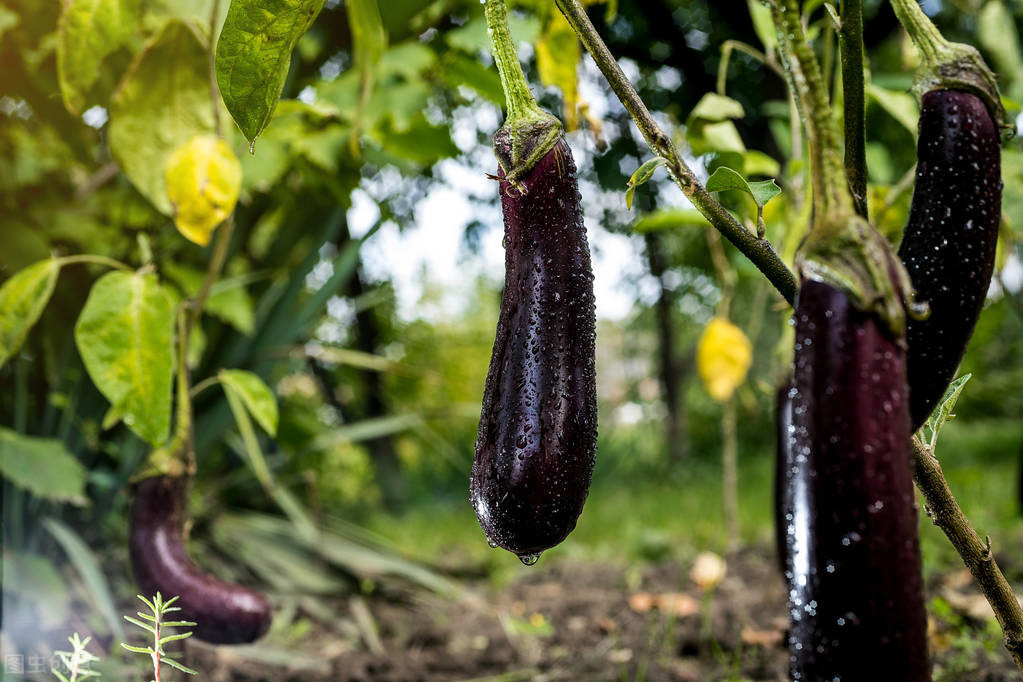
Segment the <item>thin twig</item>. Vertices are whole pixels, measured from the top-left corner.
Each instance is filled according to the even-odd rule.
[[[220,107],[220,98],[215,69],[215,59],[216,45],[214,41],[220,7],[220,0],[213,0],[209,25],[209,42],[208,55],[209,81],[216,136],[223,138],[223,134]]]
[[[746,43],[732,39],[723,42],[721,46],[721,58],[719,64],[717,79],[717,93],[726,96],[727,72],[732,51],[743,52],[761,64],[766,66],[781,78],[785,79],[784,72],[774,59]]]
[[[865,74],[863,34],[862,0],[841,0],[841,28],[839,34],[843,91],[845,150],[844,161],[846,176],[853,199],[855,210],[864,218],[868,218],[867,189],[867,171],[865,151],[865,102],[864,89]]]
[[[97,190],[119,174],[120,169],[117,163],[110,161],[99,168],[75,191],[74,198],[76,201],[80,201]]]
[[[670,137],[660,128],[601,38],[578,0],[557,0],[558,6],[576,32],[584,46],[635,123],[654,153],[666,160],[669,173],[681,190],[712,225],[755,265],[789,303],[793,302],[797,286],[796,280],[767,240],[759,238],[739,224],[731,215],[703,186],[675,149]]]
[[[943,475],[940,464],[932,452],[915,436],[912,440],[914,464],[914,479],[926,502],[928,514],[934,523],[943,531],[962,558],[991,607],[1003,631],[1003,643],[1012,656],[1019,669],[1023,672],[1023,610],[1012,588],[1000,570],[991,552],[990,543],[984,541],[972,527],[956,501]]]

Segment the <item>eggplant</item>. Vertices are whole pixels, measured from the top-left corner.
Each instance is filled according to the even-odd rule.
[[[790,621],[790,672],[793,680],[855,680],[886,679],[913,682],[930,679],[915,499],[911,471],[909,406],[904,348],[876,313],[860,311],[845,292],[827,283],[806,280],[799,290],[795,315],[796,332],[792,402],[792,463],[785,476],[793,516],[787,536]]]
[[[913,432],[920,428],[943,395],[961,361],[982,308],[992,277],[1001,212],[1000,138],[995,119],[978,95],[942,88],[925,93],[921,100],[916,182],[907,226],[898,253],[910,276],[918,301],[927,301],[931,314],[924,319],[910,319],[907,330],[907,373],[910,389],[910,411]]]
[[[272,607],[267,597],[258,591],[219,579],[201,570],[188,556],[184,545],[183,528],[188,481],[185,477],[155,476],[141,481],[136,487],[131,511],[130,556],[136,583],[146,596],[159,592],[166,597],[179,596],[176,604],[181,610],[177,615],[182,620],[194,621],[193,636],[208,642],[220,644],[235,644],[252,642],[268,631],[272,618]]]
[[[561,542],[574,528],[588,493],[596,454],[595,313],[592,271],[573,158],[563,137],[531,168],[509,183],[502,164],[499,173],[506,254],[505,282],[493,351],[486,380],[470,484],[470,497],[479,521],[491,544],[515,553],[527,565],[535,562],[539,553]],[[499,158],[511,158],[510,137],[499,132],[494,141]]]
[[[776,395],[775,410],[776,443],[774,481],[774,491],[775,543],[776,554],[781,573],[785,574],[787,562],[787,529],[792,520],[792,504],[786,482],[786,473],[793,465],[791,441],[792,429],[792,397],[793,389],[789,381],[778,388]]]

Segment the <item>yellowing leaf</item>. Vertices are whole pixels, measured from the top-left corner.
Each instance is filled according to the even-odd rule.
[[[697,363],[700,376],[708,392],[714,400],[721,402],[728,401],[738,386],[744,382],[752,360],[752,345],[742,330],[724,318],[715,317],[708,324],[702,334],[697,347]]]
[[[207,245],[214,229],[231,213],[237,201],[241,183],[241,165],[229,146],[223,140],[211,135],[197,135],[172,152],[166,167],[167,194],[173,208],[175,224],[180,232],[188,239],[200,245]]]
[[[176,20],[166,22],[160,33],[150,40],[123,77],[110,103],[109,144],[112,155],[135,187],[164,215],[172,214],[165,181],[165,167],[172,151],[196,135],[212,133],[215,129],[214,113],[210,98],[208,53],[205,40],[191,24]]]
[[[563,116],[566,129],[570,131],[578,128],[578,106],[579,102],[577,68],[581,53],[577,37],[571,26],[560,12],[554,11],[550,15],[536,46],[537,65],[540,79],[543,84],[557,86],[563,93]]]

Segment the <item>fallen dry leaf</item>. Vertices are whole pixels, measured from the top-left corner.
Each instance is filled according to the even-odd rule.
[[[699,612],[700,608],[699,601],[685,593],[676,592],[659,594],[653,594],[645,592],[631,594],[628,600],[630,608],[639,613],[644,613],[656,608],[661,611],[679,616],[688,616]]]
[[[771,648],[782,645],[784,639],[784,631],[775,629],[758,630],[748,626],[744,626],[741,632],[741,639],[743,643],[758,646],[765,648]]]

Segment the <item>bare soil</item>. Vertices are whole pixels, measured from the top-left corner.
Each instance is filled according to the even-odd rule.
[[[727,576],[711,595],[704,595],[688,576],[689,567],[667,562],[641,570],[569,561],[542,563],[499,592],[482,580],[470,581],[463,597],[448,601],[411,592],[400,597],[304,602],[291,641],[242,647],[216,647],[189,641],[186,651],[187,662],[211,682],[247,682],[259,680],[363,682],[569,680],[690,681],[787,679],[785,593],[772,556],[752,549],[729,560]],[[1020,679],[1007,653],[993,640],[985,604],[966,575],[958,573],[943,577],[928,589],[932,596],[940,595],[943,615],[931,617],[931,642],[935,663],[935,679],[986,682]]]

